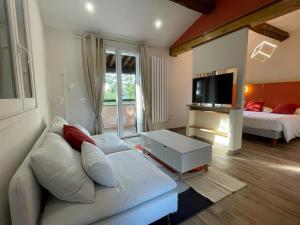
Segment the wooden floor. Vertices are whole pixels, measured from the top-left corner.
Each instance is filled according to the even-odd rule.
[[[277,148],[271,147],[271,142],[267,139],[250,136],[243,137],[242,152],[233,156],[229,156],[221,150],[214,147],[213,152],[213,160],[211,165],[218,168],[239,179],[247,183],[245,188],[218,202],[206,210],[198,214],[181,225],[246,225],[300,225],[300,138],[297,139],[287,144],[283,141],[279,141]]]

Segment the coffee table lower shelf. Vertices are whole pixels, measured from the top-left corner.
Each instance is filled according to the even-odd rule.
[[[212,147],[211,145],[195,139],[179,134],[166,130],[160,130],[156,131],[153,131],[142,133],[140,137],[141,141],[141,144],[146,151],[150,153],[159,160],[171,168],[178,173],[180,177],[185,173],[201,166],[203,166],[207,171],[207,165],[211,162],[212,156]]]
[[[143,154],[150,156],[153,159],[164,166],[168,169],[177,173],[178,175],[178,180],[184,180],[184,174],[188,173],[199,172],[202,170],[207,171],[208,171],[209,164],[205,164],[197,166],[198,167],[193,168],[190,170],[185,172],[181,172],[175,168],[171,165],[166,162],[165,162],[151,153],[151,149],[147,149],[146,147],[143,147]],[[194,170],[196,171],[193,171]]]

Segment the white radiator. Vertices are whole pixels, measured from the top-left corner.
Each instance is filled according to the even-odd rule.
[[[169,88],[169,60],[164,58],[151,56],[151,63],[152,85],[152,122],[155,123],[164,123],[168,121],[168,108],[169,102],[168,98]]]

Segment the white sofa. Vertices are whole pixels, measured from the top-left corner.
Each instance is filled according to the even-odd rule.
[[[178,196],[176,190],[176,183],[141,155],[134,150],[127,150],[119,151],[109,154],[108,156],[116,172],[118,183],[117,188],[108,188],[95,184],[96,194],[94,203],[90,204],[70,203],[56,199],[40,186],[34,176],[29,164],[31,153],[36,150],[41,146],[49,128],[47,127],[13,177],[10,184],[9,191],[9,197],[11,216],[13,225],[128,225],[145,225],[153,222],[169,214],[177,211],[177,204]],[[97,136],[98,141],[102,139],[109,140],[107,136]],[[110,152],[112,148],[108,148]]]

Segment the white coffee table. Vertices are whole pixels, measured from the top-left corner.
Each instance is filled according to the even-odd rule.
[[[158,131],[145,132],[141,134],[141,143],[144,149],[149,152],[163,162],[178,172],[181,179],[183,173],[187,172],[200,166],[205,166],[206,171],[208,165],[211,161],[212,157],[212,147],[211,145],[167,130],[156,130]]]

